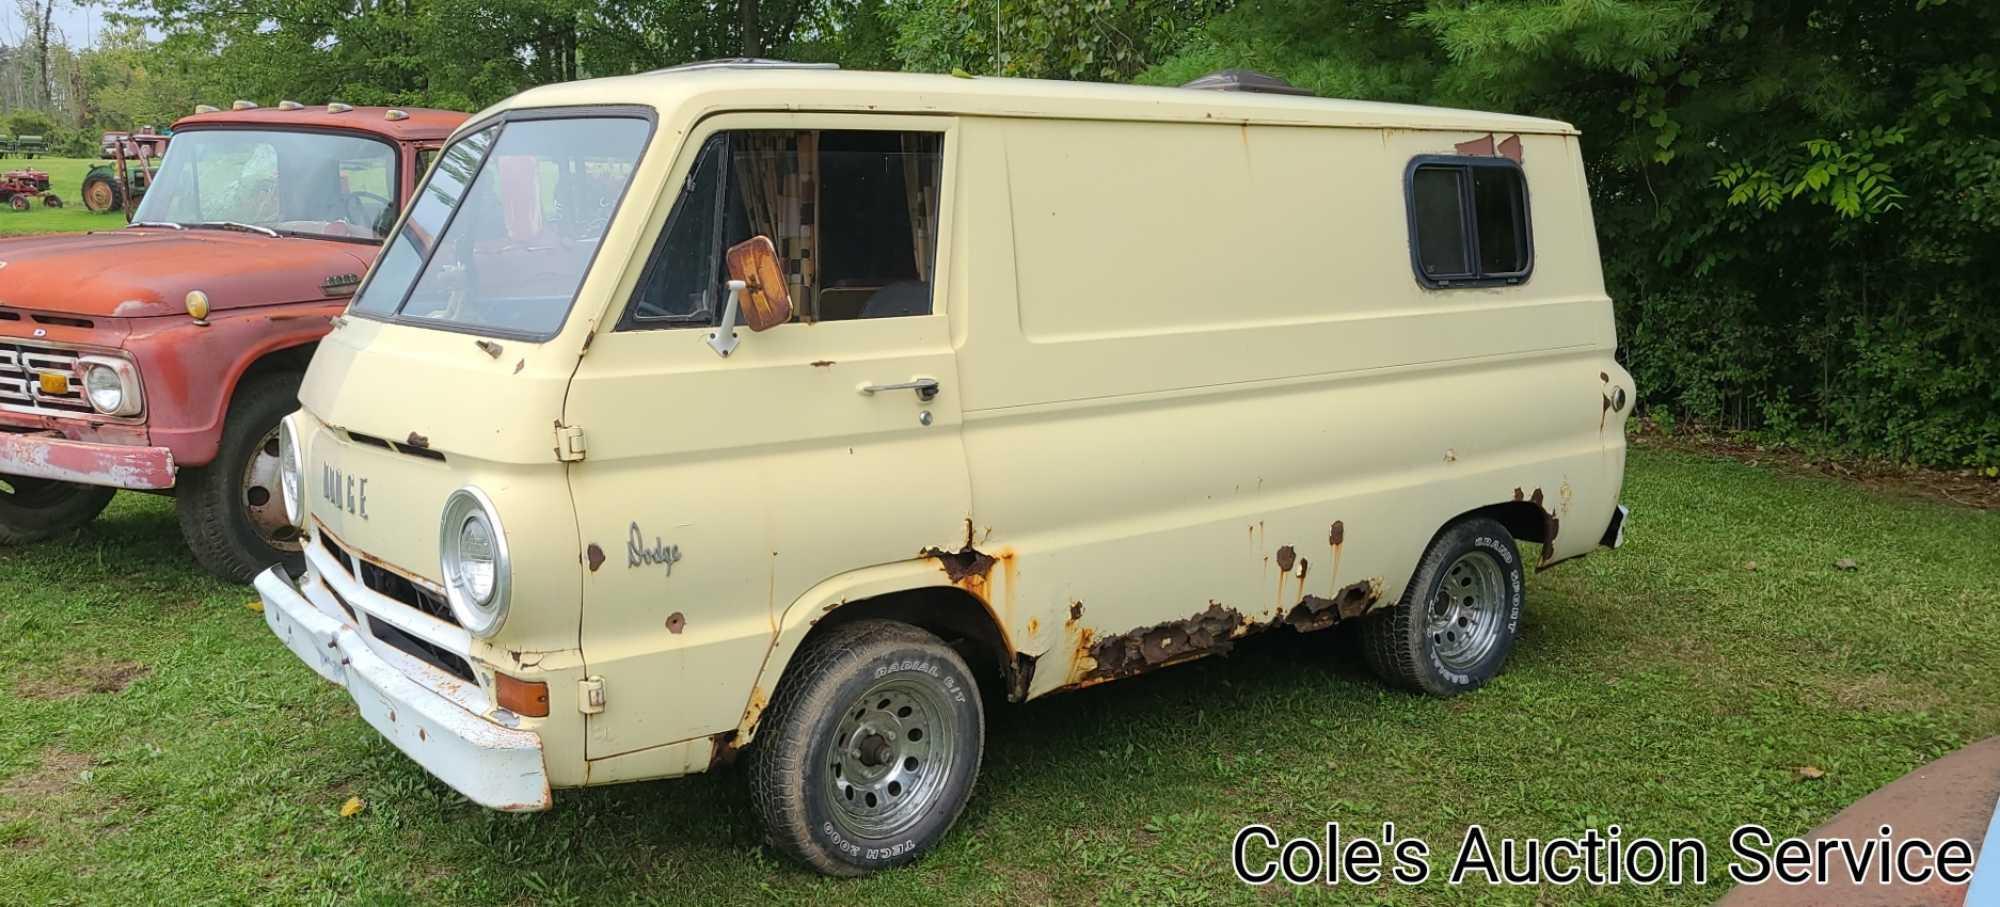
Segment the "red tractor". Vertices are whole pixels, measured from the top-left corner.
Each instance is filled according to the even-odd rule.
[[[61,199],[49,192],[51,183],[49,173],[42,171],[18,170],[0,172],[0,204],[5,204],[18,211],[28,211],[35,197],[40,197],[44,206],[51,208],[62,207]]]

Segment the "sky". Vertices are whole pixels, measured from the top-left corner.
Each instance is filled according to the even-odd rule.
[[[107,5],[102,3],[87,7],[71,0],[58,0],[52,19],[56,28],[62,35],[66,44],[74,48],[80,48],[95,45],[98,34],[103,30]],[[14,3],[0,4],[0,42],[11,45],[23,43],[26,29]]]

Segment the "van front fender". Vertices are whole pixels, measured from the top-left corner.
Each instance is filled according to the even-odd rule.
[[[844,607],[893,594],[929,590],[958,594],[964,590],[952,583],[936,559],[925,557],[853,570],[824,580],[797,597],[781,614],[771,644],[750,691],[739,724],[728,741],[717,740],[717,756],[752,742],[763,713],[786,668],[817,625]],[[992,621],[1011,659],[1013,646],[1003,623],[983,598],[979,599],[988,619]]]

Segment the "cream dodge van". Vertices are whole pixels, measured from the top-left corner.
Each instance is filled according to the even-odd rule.
[[[969,797],[981,762],[985,709],[1219,654],[1250,634],[1360,622],[1372,664],[1389,683],[1440,696],[1471,690],[1495,676],[1516,640],[1524,597],[1524,557],[1548,564],[1618,543],[1630,377],[1619,365],[1574,128],[1546,119],[1286,96],[1281,83],[1227,73],[1195,90],[851,72],[746,62],[533,88],[459,128],[343,318],[319,348],[282,436],[284,506],[308,538],[303,578],[272,569],[256,580],[270,628],[309,666],[349,691],[368,724],[444,783],[496,810],[546,810],[553,789],[680,776],[745,759],[750,791],[774,845],[825,873],[856,874],[913,860],[945,835]]]

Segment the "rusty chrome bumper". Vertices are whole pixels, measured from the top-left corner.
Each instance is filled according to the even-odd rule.
[[[354,627],[318,606],[276,565],[255,578],[254,585],[262,600],[267,624],[295,655],[326,679],[347,689],[361,714],[374,729],[427,771],[476,803],[498,810],[520,812],[547,810],[552,803],[540,738],[534,733],[495,724],[419,683],[376,652]]]
[[[75,441],[51,434],[29,433],[0,433],[0,474],[37,478],[132,490],[156,490],[174,487],[177,469],[169,448]]]

